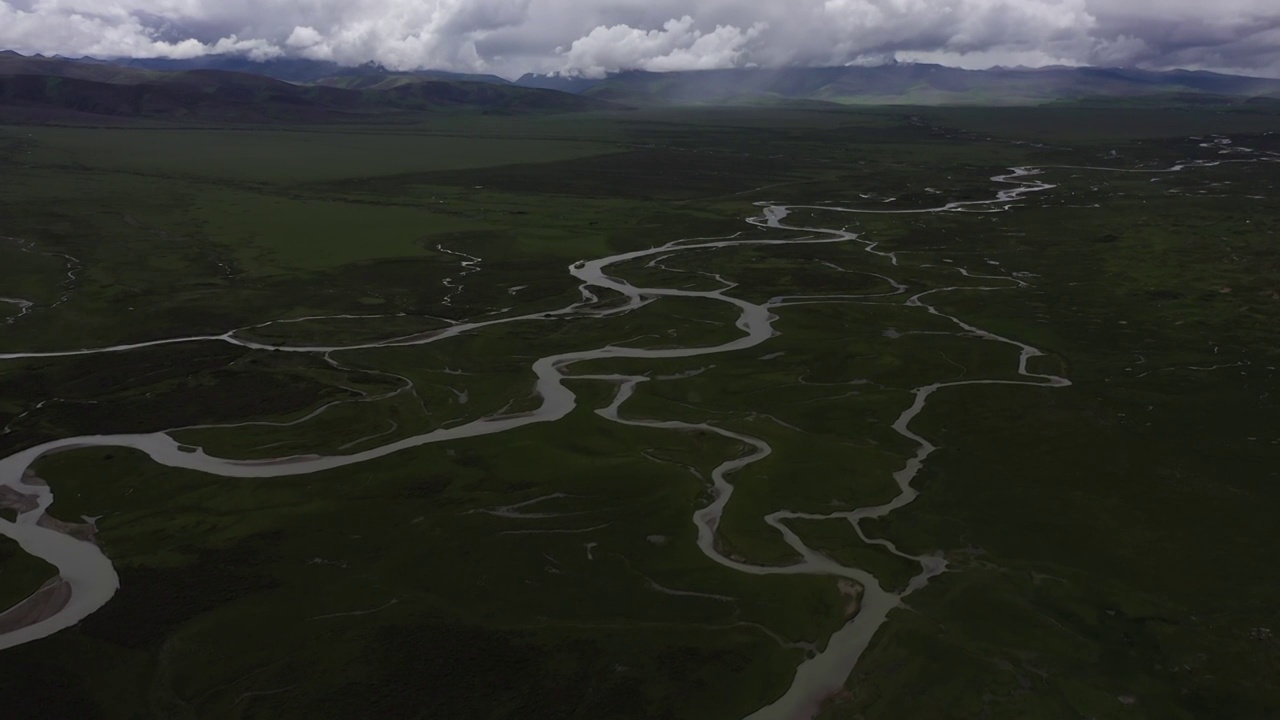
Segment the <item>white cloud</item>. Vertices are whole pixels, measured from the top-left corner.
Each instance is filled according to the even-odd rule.
[[[835,0],[261,0],[0,0],[0,48],[69,55],[186,57],[229,51],[260,58],[284,55],[328,59],[353,64],[374,60],[395,68],[425,67],[518,74],[525,71],[571,71],[594,74],[625,68],[669,70],[755,65],[837,65],[895,56],[976,65],[987,62],[1132,64],[1153,67],[1184,65],[1280,74],[1280,4],[1273,0]]]
[[[292,32],[285,42],[286,46],[297,49],[304,49],[313,47],[324,42],[324,37],[315,29],[309,26],[297,26]]]
[[[681,18],[668,20],[660,30],[643,31],[626,25],[600,26],[576,41],[567,49],[558,48],[557,52],[563,59],[562,72],[579,74],[589,77],[601,77],[610,72],[628,69],[640,69],[660,72],[734,67],[745,52],[748,42],[760,35],[766,26],[760,22],[745,30],[732,26],[721,25],[706,33],[697,30],[692,17],[687,15]]]

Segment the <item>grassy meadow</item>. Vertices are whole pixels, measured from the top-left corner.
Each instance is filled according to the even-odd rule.
[[[890,428],[917,386],[960,379],[1015,379],[1017,350],[971,336],[904,300],[928,289],[938,310],[1045,351],[1032,368],[1070,377],[1072,387],[972,386],[940,390],[911,427],[940,447],[916,481],[919,501],[863,529],[912,553],[941,553],[950,569],[892,614],[823,718],[1268,718],[1280,713],[1280,580],[1267,571],[1280,543],[1271,526],[1280,494],[1280,164],[1237,162],[1164,174],[1106,172],[1069,166],[1163,169],[1185,159],[1230,159],[1190,138],[1223,135],[1260,152],[1280,153],[1280,115],[1244,108],[1085,108],[1066,105],[1034,108],[678,109],[534,117],[449,118],[397,127],[0,127],[0,295],[33,301],[31,312],[0,326],[0,352],[54,351],[220,334],[290,345],[362,343],[438,330],[449,322],[556,310],[581,298],[569,264],[684,238],[750,233],[758,201],[904,210],[993,197],[1006,167],[1037,166],[1055,189],[1025,197],[1011,212],[874,215],[798,209],[788,222],[853,229],[899,256],[897,267],[854,243],[699,250],[610,269],[639,286],[714,288],[705,270],[740,284],[728,293],[748,299],[890,292],[889,275],[907,294],[777,308],[776,337],[751,350],[682,360],[584,362],[572,372],[689,376],[640,384],[624,417],[707,423],[767,440],[774,454],[732,476],[736,491],[718,530],[722,546],[760,565],[792,562],[795,553],[761,518],[779,509],[822,514],[886,502],[914,445]],[[236,480],[165,468],[130,450],[81,448],[41,459],[35,469],[56,491],[52,515],[70,522],[97,516],[100,542],[123,583],[111,603],[72,630],[0,654],[0,689],[9,718],[529,718],[738,720],[779,697],[797,665],[846,621],[846,599],[831,577],[748,576],[712,563],[697,549],[693,513],[711,501],[706,476],[746,448],[717,435],[622,426],[599,417],[615,388],[581,379],[578,408],[561,422],[417,448],[357,466],[288,479]],[[84,434],[164,431],[225,458],[349,453],[468,420],[534,405],[532,363],[542,356],[609,345],[701,347],[737,336],[726,304],[666,297],[628,315],[498,324],[429,345],[316,354],[256,351],[214,340],[87,356],[0,361],[0,449],[5,455],[45,441]],[[837,521],[796,521],[789,526],[816,550],[872,571],[888,589],[902,588],[917,570]],[[53,569],[0,542],[0,606],[15,603],[51,577]],[[301,418],[330,402],[380,395],[289,426],[192,427]],[[483,512],[545,497],[526,518]],[[1028,287],[961,274],[1022,277]],[[455,252],[481,259],[466,275]]]

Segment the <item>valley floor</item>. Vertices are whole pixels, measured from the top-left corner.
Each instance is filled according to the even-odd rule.
[[[545,717],[550,718],[1265,717],[1279,708],[1280,646],[1270,632],[1280,585],[1266,579],[1280,424],[1274,393],[1280,305],[1280,249],[1275,246],[1280,150],[1272,116],[1248,111],[1057,108],[989,110],[681,110],[533,118],[447,118],[417,128],[323,129],[0,128],[0,248],[6,325],[0,326],[0,606],[0,684],[16,717]],[[139,150],[154,142],[190,149],[185,162]],[[1087,132],[1080,121],[1096,111],[1110,121]]]

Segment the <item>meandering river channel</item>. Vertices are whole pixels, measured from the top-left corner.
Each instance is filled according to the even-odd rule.
[[[628,375],[574,375],[569,371],[578,362],[616,358],[651,359],[707,356],[751,349],[775,336],[776,310],[793,304],[861,299],[907,293],[906,286],[881,274],[894,290],[866,296],[783,297],[757,304],[732,296],[733,283],[723,280],[720,290],[692,290],[636,286],[607,272],[616,265],[643,258],[664,259],[691,251],[750,245],[857,243],[897,267],[898,257],[843,229],[788,224],[791,212],[902,214],[952,212],[1004,212],[1028,195],[1054,188],[1033,168],[1016,168],[991,179],[1001,187],[993,199],[950,203],[929,209],[903,210],[761,204],[759,215],[746,221],[768,232],[763,237],[738,235],[716,238],[678,240],[656,247],[573,263],[566,270],[580,282],[581,300],[559,310],[457,323],[431,333],[347,346],[274,346],[242,338],[240,329],[213,336],[184,337],[108,347],[37,353],[0,353],[0,361],[144,351],[150,347],[178,343],[221,342],[257,349],[319,354],[332,361],[333,354],[358,349],[425,345],[497,324],[622,315],[662,297],[702,298],[736,307],[738,337],[722,344],[674,349],[651,349],[610,345],[542,357],[532,364],[539,407],[529,412],[489,416],[349,454],[300,456],[250,461],[217,458],[200,449],[182,446],[166,432],[71,437],[32,447],[0,460],[0,495],[20,511],[15,521],[0,519],[0,534],[18,542],[25,551],[57,567],[59,579],[0,616],[0,650],[43,638],[77,624],[109,601],[120,585],[116,570],[96,544],[67,532],[45,516],[54,499],[52,490],[29,471],[41,456],[72,448],[109,447],[138,449],[159,464],[226,477],[265,478],[302,475],[357,464],[426,444],[494,434],[561,419],[577,406],[577,398],[564,381],[590,379],[616,386],[613,402],[595,412],[611,422],[679,431],[699,430],[714,433],[749,447],[749,453],[721,463],[712,474],[714,501],[693,513],[700,549],[711,561],[746,574],[821,574],[861,586],[858,613],[798,668],[787,692],[773,703],[750,715],[748,720],[792,720],[813,718],[825,700],[840,691],[871,639],[903,599],[947,569],[941,556],[906,554],[886,540],[866,537],[860,524],[863,519],[885,517],[918,497],[912,483],[936,447],[910,427],[938,391],[962,385],[1008,384],[1064,388],[1068,379],[1033,370],[1029,361],[1043,353],[1033,346],[983,330],[929,304],[930,295],[958,291],[1010,290],[1027,285],[1019,277],[961,274],[995,284],[935,289],[905,298],[906,305],[952,322],[961,333],[1010,346],[1017,354],[1014,379],[940,382],[913,389],[913,400],[891,427],[917,447],[894,477],[900,492],[887,504],[819,516],[780,509],[764,518],[802,558],[786,567],[757,565],[724,555],[717,547],[715,528],[734,494],[733,474],[771,454],[771,448],[765,440],[707,424],[628,417],[624,406],[639,384],[663,379]],[[788,519],[834,519],[848,520],[864,540],[919,565],[920,571],[901,592],[890,592],[867,570],[843,565],[810,548],[785,524]],[[626,298],[624,303],[601,310],[596,292],[610,290]],[[1230,161],[1182,163],[1163,172]],[[26,300],[0,299],[28,312]],[[470,271],[480,259],[467,256]]]

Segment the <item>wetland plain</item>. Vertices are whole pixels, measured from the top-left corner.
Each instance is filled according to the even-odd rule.
[[[1279,117],[1263,108],[1061,106],[1035,108],[655,109],[528,117],[478,116],[382,126],[187,127],[137,121],[106,127],[0,126],[0,458],[0,686],[15,717],[322,717],[541,718],[1266,717],[1280,709],[1280,648],[1272,634],[1280,582],[1258,572],[1274,554],[1280,425],[1275,372],[1280,362]]]

